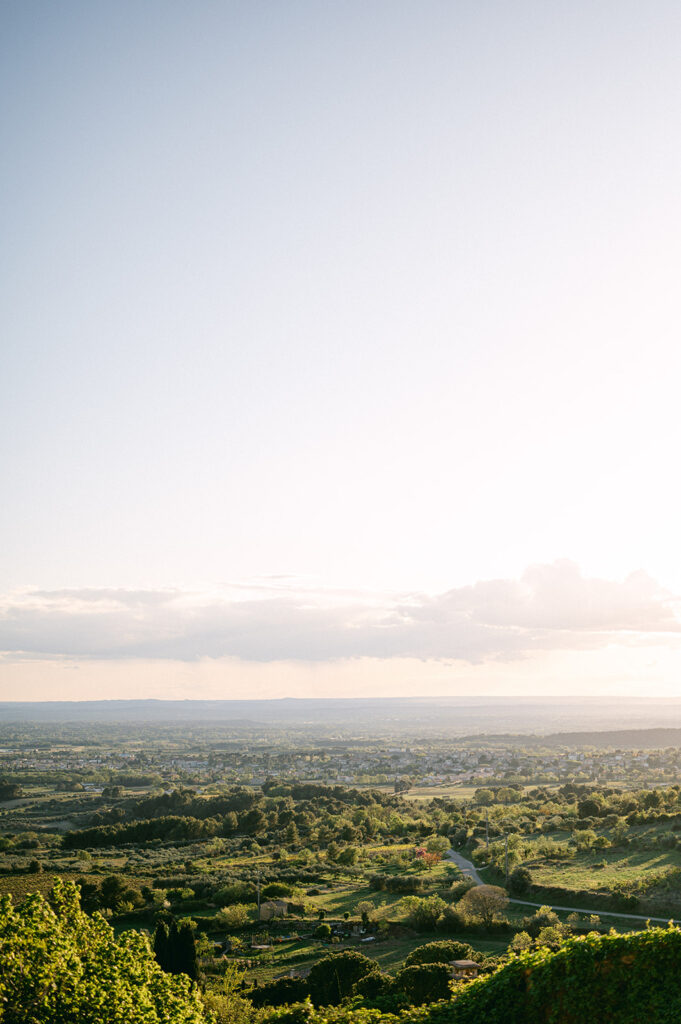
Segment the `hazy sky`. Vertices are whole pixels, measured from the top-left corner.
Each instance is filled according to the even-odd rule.
[[[677,692],[681,669],[679,431],[681,262],[681,6],[676,2],[345,0],[340,2],[127,0],[5,0],[0,9],[0,238],[0,441],[3,494],[0,512],[0,694],[7,699],[29,697],[323,695],[485,692]]]

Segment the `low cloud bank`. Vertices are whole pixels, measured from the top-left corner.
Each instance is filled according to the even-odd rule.
[[[576,564],[566,560],[529,567],[519,580],[485,580],[437,595],[399,594],[379,599],[369,595],[338,596],[296,588],[294,581],[267,591],[232,588],[210,593],[175,590],[94,589],[48,591],[34,590],[6,595],[0,602],[0,648],[8,658],[36,657],[116,660],[138,658],[189,660],[231,657],[254,662],[288,661],[321,662],[352,658],[413,658],[471,662],[520,659],[533,650],[587,649],[655,634],[681,633],[676,599],[640,570],[620,582],[584,577]]]

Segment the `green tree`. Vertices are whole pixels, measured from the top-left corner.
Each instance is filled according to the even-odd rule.
[[[267,824],[267,819],[264,813],[258,808],[254,808],[247,812],[240,824],[244,832],[248,835],[255,835],[265,831]]]
[[[428,852],[438,854],[443,856],[450,850],[451,846],[449,839],[445,836],[437,835],[429,838],[426,842],[426,848]]]
[[[176,973],[183,973],[193,980],[196,980],[198,976],[198,963],[195,937],[193,928],[189,922],[184,922],[179,927],[177,933],[177,947],[176,960],[177,966]]]
[[[241,928],[248,923],[250,917],[249,908],[243,904],[234,904],[234,905],[221,908],[217,913],[215,919],[218,924],[228,930],[235,930]]]
[[[419,931],[433,931],[439,918],[447,906],[446,902],[436,895],[432,895],[427,897],[407,896],[400,901],[400,905],[407,913],[407,922],[410,926]]]
[[[488,927],[501,916],[508,903],[508,897],[506,891],[498,886],[482,885],[469,890],[459,902],[458,907],[468,916],[481,919],[482,924]]]
[[[421,1005],[426,1003],[450,998],[449,977],[448,968],[442,963],[427,963],[405,967],[396,974],[393,985],[396,990],[403,992],[412,1005]]]
[[[533,940],[527,931],[519,931],[513,938],[509,946],[510,951],[518,953],[526,951],[532,948],[533,944]]]
[[[564,938],[564,932],[562,927],[554,926],[546,926],[540,930],[536,940],[537,947],[545,947],[554,950],[560,948]]]
[[[251,1024],[255,1015],[253,1005],[242,993],[244,981],[244,972],[234,964],[227,964],[218,987],[211,987],[203,997],[206,1006],[215,1016],[217,1024]]]
[[[532,884],[532,876],[530,870],[522,866],[517,866],[511,873],[509,877],[509,891],[515,896],[519,896],[525,894]]]
[[[284,834],[285,842],[289,845],[296,845],[299,841],[299,833],[295,822],[292,821],[286,826]]]
[[[373,1000],[389,991],[392,984],[392,979],[390,975],[384,974],[377,969],[368,973],[359,979],[353,986],[353,994],[362,996],[366,999]]]
[[[208,1024],[200,997],[187,977],[173,977],[163,972],[155,960],[147,938],[138,932],[126,932],[117,938],[112,929],[98,913],[90,919],[81,909],[75,884],[57,882],[51,894],[51,905],[39,894],[30,894],[20,908],[15,908],[9,896],[0,898],[0,991],[3,1024],[52,1024],[56,1022],[77,1024]]]
[[[182,962],[180,946],[178,926],[176,921],[172,921],[169,930],[167,948],[167,966],[165,969],[169,972],[175,974],[183,973],[181,966]]]
[[[328,955],[320,960],[312,967],[308,980],[311,997],[314,1004],[318,1006],[337,1005],[345,998],[350,995],[356,982],[366,975],[377,970],[378,966],[375,961],[354,950],[347,950],[340,953]]]
[[[127,895],[128,885],[120,876],[114,875],[109,875],[102,880],[100,887],[100,897],[102,906],[112,909],[116,909],[119,903],[124,901]]]
[[[365,928],[369,925],[371,918],[375,911],[375,906],[372,900],[360,900],[355,907],[355,913],[360,916],[362,923]]]
[[[90,912],[100,907],[100,891],[97,884],[89,881],[83,877],[79,877],[77,882],[80,892],[80,902],[84,910]]]
[[[273,882],[265,886],[262,890],[262,896],[266,899],[277,899],[292,896],[292,890],[291,886],[285,883],[277,882]]]
[[[222,834],[225,836],[230,836],[237,832],[238,828],[238,819],[236,813],[233,811],[229,811],[224,815],[222,825]]]
[[[356,864],[358,859],[358,852],[357,847],[349,846],[340,851],[336,859],[338,864],[346,866],[352,866]]]
[[[270,1006],[275,1007],[303,1001],[309,993],[309,988],[307,982],[300,978],[291,978],[283,977],[254,988],[249,995],[252,1004],[257,1007]]]
[[[160,967],[165,971],[169,971],[169,933],[167,925],[164,920],[159,920],[156,927],[153,940],[153,949],[155,958]]]

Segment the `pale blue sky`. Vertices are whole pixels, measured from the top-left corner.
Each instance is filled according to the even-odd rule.
[[[285,573],[314,605],[326,589],[392,610],[396,594],[438,594],[488,579],[519,580],[528,566],[569,557],[590,577],[619,581],[642,569],[672,595],[681,593],[678,484],[679,278],[681,267],[681,6],[670,2],[273,2],[7,2],[0,9],[0,99],[4,158],[0,167],[1,317],[0,437],[3,476],[1,590],[13,610],[15,591],[114,588],[206,592]],[[329,625],[328,659],[339,650]],[[152,624],[162,636],[173,617]],[[12,634],[10,659],[23,648]]]

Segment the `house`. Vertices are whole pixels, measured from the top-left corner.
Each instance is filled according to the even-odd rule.
[[[288,912],[289,905],[287,901],[281,900],[270,900],[262,903],[260,907],[260,921],[268,921],[278,917],[284,917]]]
[[[482,969],[481,965],[471,960],[458,960],[450,961],[448,965],[451,977],[456,980],[464,980],[476,978]]]

